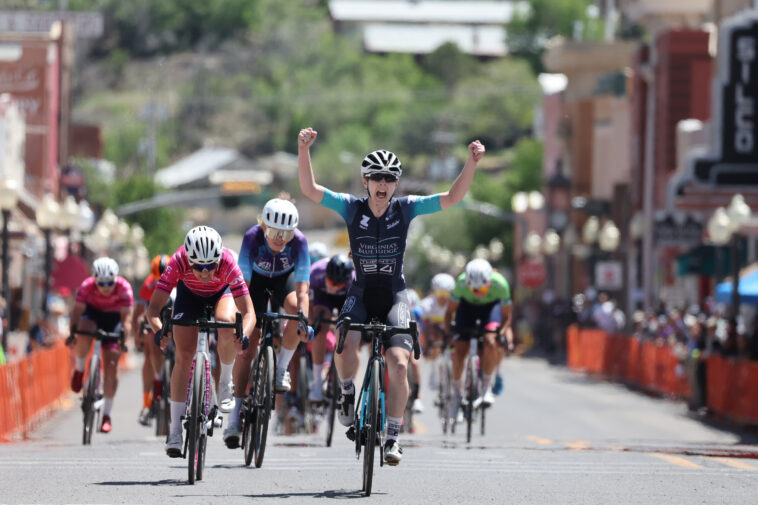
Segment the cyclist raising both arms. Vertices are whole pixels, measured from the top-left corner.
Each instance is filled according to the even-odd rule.
[[[317,331],[311,347],[313,380],[308,396],[310,401],[319,402],[323,401],[322,382],[322,369],[327,349],[327,334],[331,324],[321,323],[321,319],[331,319],[333,309],[341,309],[352,282],[353,274],[353,263],[347,255],[337,254],[329,258],[325,258],[314,263],[311,268],[310,278],[311,300],[311,324]],[[334,342],[330,346],[334,348]]]
[[[183,247],[178,248],[166,267],[151,298],[147,311],[148,321],[155,332],[162,336],[161,347],[165,348],[169,338],[162,333],[162,323],[160,313],[170,296],[172,289],[177,288],[173,314],[174,319],[195,319],[202,316],[204,308],[209,305],[214,307],[215,320],[219,322],[234,322],[236,311],[241,312],[243,319],[243,334],[249,335],[255,324],[255,314],[247,286],[231,252],[222,246],[221,237],[215,229],[203,225],[188,230]],[[166,447],[167,456],[182,457],[182,431],[181,418],[185,411],[187,388],[192,361],[197,348],[198,331],[197,327],[175,326],[172,331],[176,349],[175,364],[171,378],[171,425]],[[237,350],[242,348],[240,341],[235,344],[234,329],[220,328],[218,332],[218,350],[221,366],[219,386],[219,407],[222,412],[229,412],[233,406],[232,375]]]
[[[460,405],[461,393],[461,380],[465,360],[469,352],[470,340],[459,338],[464,330],[475,330],[477,320],[482,321],[485,329],[490,330],[501,324],[498,337],[506,339],[508,352],[512,352],[514,347],[511,325],[511,301],[509,284],[501,274],[493,270],[489,262],[483,259],[474,259],[467,264],[465,270],[458,278],[445,314],[445,332],[450,334],[452,316],[455,314],[456,327],[454,341],[454,352],[452,356],[453,389],[458,396]],[[482,348],[483,394],[479,400],[485,405],[491,405],[494,401],[494,396],[491,391],[492,380],[495,369],[502,357],[496,336],[492,331],[485,334]]]
[[[405,282],[402,269],[408,229],[411,220],[418,215],[436,212],[461,202],[471,183],[476,166],[484,153],[484,146],[477,140],[468,145],[468,161],[448,192],[425,197],[413,196],[393,198],[402,170],[398,157],[386,150],[373,151],[364,158],[361,167],[362,182],[368,197],[357,198],[349,194],[336,193],[315,183],[310,156],[310,148],[318,133],[311,128],[304,128],[298,134],[298,166],[301,191],[310,199],[339,213],[346,222],[356,271],[356,279],[350,289],[339,318],[350,317],[354,323],[365,323],[369,315],[378,316],[391,326],[408,327],[410,315]],[[398,465],[403,455],[397,441],[409,392],[407,369],[412,347],[412,340],[409,334],[395,336],[385,344],[388,373],[388,412],[387,441],[384,448],[384,457],[389,465]],[[343,425],[351,425],[354,417],[355,388],[353,382],[359,363],[358,351],[360,338],[359,332],[350,332],[345,340],[343,353],[335,357],[341,388],[339,420]]]
[[[92,337],[80,334],[76,334],[77,330],[91,332],[101,329],[107,332],[115,333],[123,328],[127,340],[132,337],[132,319],[133,297],[132,287],[127,280],[119,276],[119,267],[115,260],[108,257],[100,257],[93,262],[92,275],[83,281],[77,291],[75,304],[71,314],[71,335],[75,335],[75,369],[70,388],[75,392],[81,391],[86,358],[92,343]],[[104,372],[104,404],[101,431],[107,433],[112,430],[111,413],[113,401],[118,385],[118,363],[122,350],[118,342],[106,342],[102,345]]]
[[[296,314],[300,309],[307,318],[309,306],[309,293],[310,261],[307,240],[297,228],[299,216],[295,205],[289,200],[274,198],[265,204],[258,224],[249,229],[244,236],[240,252],[239,263],[244,278],[249,284],[256,315],[259,321],[266,311],[270,292],[273,296],[272,305],[284,308],[287,313]],[[260,323],[253,332],[250,347],[238,357],[234,372],[235,384],[235,403],[228,426],[224,432],[224,440],[228,448],[238,448],[240,437],[239,414],[244,398],[252,361],[255,356],[260,335]],[[288,321],[283,334],[281,350],[278,358],[275,379],[275,392],[282,393],[290,391],[289,364],[300,340],[297,323]],[[307,340],[307,331],[303,331],[304,339]]]
[[[148,326],[143,333],[141,326],[145,316],[146,310],[159,279],[170,259],[168,255],[156,255],[151,262],[151,271],[143,283],[135,307],[133,319],[133,327],[136,331],[135,342],[137,347],[141,347],[145,356],[142,370],[143,390],[143,406],[140,412],[138,420],[143,425],[149,425],[153,398],[158,399],[162,393],[162,382],[160,378],[160,372],[163,362],[163,357],[161,351],[155,343],[152,331]]]

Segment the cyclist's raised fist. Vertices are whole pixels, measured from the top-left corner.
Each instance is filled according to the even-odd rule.
[[[480,161],[483,156],[485,151],[485,147],[479,140],[475,140],[469,144],[468,149],[470,157],[476,162]]]
[[[316,139],[318,132],[309,127],[304,129],[300,130],[298,137],[298,144],[303,147],[310,147]]]

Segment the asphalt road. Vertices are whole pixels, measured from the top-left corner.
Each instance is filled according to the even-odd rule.
[[[244,467],[242,450],[227,450],[218,432],[209,442],[205,479],[192,486],[186,483],[186,461],[166,458],[162,441],[136,422],[141,399],[138,372],[123,374],[113,413],[114,429],[110,434],[95,433],[92,446],[81,446],[81,416],[78,397],[72,394],[64,409],[45,422],[28,441],[0,445],[0,503],[183,503],[297,503],[352,499],[381,503],[645,504],[758,504],[758,449],[754,435],[713,426],[689,415],[683,403],[645,396],[620,386],[590,379],[537,359],[509,358],[504,366],[507,387],[488,414],[488,432],[466,444],[462,434],[443,436],[432,405],[432,395],[427,391],[427,411],[417,417],[416,433],[400,437],[405,455],[400,467],[376,466],[372,497],[364,498],[361,492],[361,463],[355,459],[352,444],[338,430],[333,447],[325,448],[322,435],[275,436],[272,423],[264,465],[259,469]]]

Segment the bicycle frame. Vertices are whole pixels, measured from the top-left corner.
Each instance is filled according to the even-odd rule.
[[[408,328],[391,327],[378,323],[374,319],[368,324],[353,324],[348,316],[342,320],[336,353],[341,354],[348,331],[354,330],[371,338],[372,351],[366,369],[355,413],[354,425],[348,430],[347,436],[355,442],[356,458],[360,458],[361,446],[365,446],[363,470],[363,490],[368,497],[371,493],[373,474],[373,459],[377,436],[380,448],[384,446],[386,435],[386,398],[385,369],[386,365],[382,352],[384,340],[396,334],[411,334],[414,357],[418,360],[420,353],[416,321],[410,321]],[[380,449],[380,467],[384,464],[383,453]]]

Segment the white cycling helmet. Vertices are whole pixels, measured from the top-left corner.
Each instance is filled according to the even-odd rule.
[[[492,274],[492,267],[488,261],[482,258],[478,258],[470,261],[466,266],[466,283],[469,288],[476,289],[482,288],[490,283]]]
[[[263,222],[267,227],[290,231],[295,229],[298,225],[299,219],[298,212],[294,204],[291,201],[275,198],[268,201],[265,205],[262,212]]]
[[[431,281],[431,287],[432,291],[444,291],[451,292],[455,287],[455,280],[450,274],[444,273],[439,273],[434,276]]]
[[[312,262],[314,262],[324,258],[329,255],[328,248],[323,242],[317,241],[309,245],[309,254],[311,258]]]
[[[100,257],[93,262],[92,270],[92,274],[97,282],[108,281],[114,281],[119,272],[119,268],[117,262],[109,257]]]
[[[377,150],[368,154],[363,160],[361,166],[361,174],[364,178],[376,173],[390,174],[398,178],[402,175],[402,166],[400,161],[394,153],[386,150]]]
[[[223,249],[221,237],[215,229],[205,226],[198,226],[189,230],[186,236],[184,244],[185,251],[191,264],[210,264],[217,263],[221,258]]]

